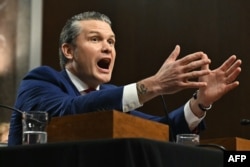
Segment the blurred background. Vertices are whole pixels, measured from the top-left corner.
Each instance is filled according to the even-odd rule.
[[[129,84],[154,74],[158,70],[174,48],[177,43],[181,46],[181,52],[180,57],[193,52],[202,51],[208,54],[212,61],[211,69],[218,68],[230,55],[235,54],[243,61],[242,68],[242,72],[239,78],[240,86],[228,94],[219,101],[213,105],[213,109],[208,112],[206,118],[207,130],[201,133],[201,139],[224,137],[241,137],[250,139],[250,126],[244,126],[240,125],[240,119],[245,118],[250,119],[249,101],[250,91],[249,83],[250,65],[250,59],[249,55],[250,51],[250,1],[240,0],[188,0],[94,0],[90,1],[84,0],[0,0],[0,88],[0,103],[11,106],[14,104],[16,91],[21,80],[25,73],[34,68],[41,65],[49,65],[60,71],[58,53],[58,41],[60,32],[67,19],[76,14],[81,12],[93,10],[98,11],[107,15],[111,18],[117,42],[116,44],[117,56],[115,68],[113,74],[112,83],[119,85]],[[195,89],[188,89],[173,95],[168,95],[164,96],[167,104],[168,112],[183,105],[192,95]],[[144,112],[157,115],[164,115],[163,105],[160,97],[157,97],[139,109]],[[0,122],[9,122],[11,112],[4,109],[0,109]]]

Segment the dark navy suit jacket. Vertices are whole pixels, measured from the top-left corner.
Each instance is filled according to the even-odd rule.
[[[89,112],[109,110],[115,110],[122,111],[122,106],[123,86],[117,86],[109,84],[102,84],[99,91],[95,91],[81,97],[80,94],[69,78],[65,70],[59,72],[47,66],[41,66],[31,71],[25,76],[20,85],[17,95],[16,102],[14,107],[23,111],[33,111],[31,110],[47,111],[51,117],[68,115],[73,114],[77,114]],[[184,117],[183,106],[171,112],[168,117],[164,116],[163,117],[150,115],[134,110],[130,112],[130,114],[151,120],[170,124],[174,135],[178,133],[189,133],[190,131]],[[22,118],[20,113],[13,111],[11,118],[11,121],[8,145],[17,145],[22,143],[22,124],[21,120]]]

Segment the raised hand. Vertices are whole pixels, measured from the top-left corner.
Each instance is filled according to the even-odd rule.
[[[196,82],[198,81],[193,79],[209,74],[209,69],[204,69],[200,70],[202,66],[207,65],[211,62],[210,61],[207,56],[207,55],[202,52],[196,52],[188,55],[178,60],[176,60],[180,52],[180,47],[177,45],[173,51],[170,55],[166,60],[158,72],[156,73],[155,78],[162,90],[162,94],[172,94],[187,88],[198,88],[206,86],[206,82],[202,81]]]
[[[239,85],[239,81],[236,80],[241,71],[241,67],[240,66],[242,62],[239,58],[238,60],[235,55],[232,55],[219,67],[213,70],[211,70],[209,74],[204,76],[202,76],[198,79],[202,82],[206,82],[207,86],[199,89],[198,97],[200,102],[204,105],[208,105],[213,103],[218,100],[224,95],[235,88]],[[203,65],[203,69],[209,69],[209,65],[205,65],[204,67]]]
[[[163,64],[157,73],[154,75],[138,82],[137,85],[137,90],[139,95],[139,99],[141,103],[143,103],[159,95],[168,94],[172,94],[188,88],[199,88],[207,86],[207,83],[203,81],[197,81],[199,77],[209,74],[210,70],[205,68],[201,69],[203,66],[207,65],[211,62],[208,58],[206,54],[202,52],[196,52],[188,55],[183,58],[176,60],[180,53],[180,47],[178,44],[173,51]]]

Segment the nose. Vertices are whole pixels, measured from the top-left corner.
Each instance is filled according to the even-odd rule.
[[[108,41],[104,41],[102,47],[102,52],[105,53],[111,53],[114,46],[109,43]]]

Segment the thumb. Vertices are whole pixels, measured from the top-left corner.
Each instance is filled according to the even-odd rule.
[[[180,53],[180,46],[178,45],[176,45],[174,49],[167,59],[167,61],[175,61],[179,55]]]

